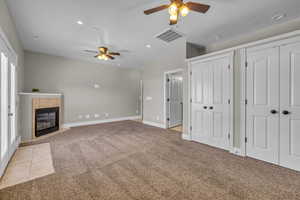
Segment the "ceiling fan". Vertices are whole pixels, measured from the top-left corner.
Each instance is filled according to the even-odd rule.
[[[106,47],[99,47],[98,50],[98,54],[94,57],[99,59],[102,60],[106,60],[110,59],[113,60],[116,58],[112,56],[120,56],[121,54],[117,52],[112,52],[108,51],[108,48]]]
[[[170,19],[170,25],[174,25],[177,24],[179,16],[180,15],[183,17],[185,17],[189,12],[191,10],[196,12],[205,13],[209,10],[210,6],[208,5],[192,2],[190,2],[184,3],[183,0],[169,0],[172,2],[171,3],[167,5],[163,5],[158,7],[143,11],[147,15],[166,9],[169,9]]]

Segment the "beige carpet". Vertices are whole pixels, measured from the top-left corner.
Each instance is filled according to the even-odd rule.
[[[62,134],[38,142],[50,142],[54,164],[56,173],[48,176],[1,190],[0,195],[1,200],[112,200],[217,200],[221,199],[232,200],[242,199],[265,200],[287,200],[300,199],[300,173],[252,159],[241,158],[220,150],[196,143],[181,140],[180,134],[166,134],[171,131],[148,126],[132,121],[124,121],[93,126],[76,128],[70,130]]]

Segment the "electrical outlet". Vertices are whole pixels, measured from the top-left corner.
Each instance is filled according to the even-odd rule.
[[[89,119],[90,117],[90,115],[88,114],[84,116],[86,117],[84,118]]]
[[[96,118],[99,118],[101,116],[98,114],[94,114],[95,119]]]

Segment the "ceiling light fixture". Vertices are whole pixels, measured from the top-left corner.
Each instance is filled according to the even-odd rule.
[[[107,61],[108,59],[108,57],[104,54],[99,55],[97,57],[98,59]]]
[[[178,19],[178,15],[177,14],[175,15],[170,15],[170,20],[176,22]]]
[[[277,14],[273,16],[272,19],[272,20],[277,21],[279,21],[285,17],[286,17],[286,14]]]
[[[172,16],[177,15],[178,12],[178,8],[176,3],[172,3],[169,7],[169,14]]]
[[[82,25],[83,25],[83,22],[79,20],[78,22],[77,20],[77,24]]]
[[[151,45],[149,44],[146,45],[147,48],[151,48]]]
[[[189,12],[189,8],[184,4],[180,7],[180,12],[183,17],[187,16]]]

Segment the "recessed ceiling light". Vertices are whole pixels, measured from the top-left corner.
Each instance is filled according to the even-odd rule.
[[[277,21],[279,21],[285,17],[286,17],[286,14],[277,14],[273,16],[272,19],[272,20]]]
[[[77,20],[77,24],[82,25],[83,25],[83,22],[79,20],[78,22]]]
[[[146,45],[147,48],[151,48],[151,45],[149,44]]]

